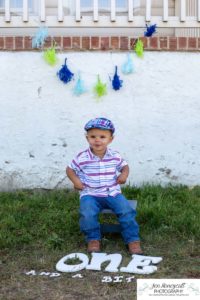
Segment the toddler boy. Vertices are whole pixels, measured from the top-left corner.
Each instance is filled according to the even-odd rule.
[[[129,168],[127,162],[122,158],[118,152],[108,148],[108,145],[113,141],[115,129],[113,123],[109,120],[105,118],[97,118],[89,121],[84,128],[86,132],[86,138],[89,144],[89,148],[79,153],[71,162],[66,171],[67,175],[74,185],[74,187],[80,191],[80,226],[81,230],[85,235],[88,246],[87,248],[88,252],[100,252],[100,239],[101,241],[100,225],[98,221],[98,215],[101,210],[105,208],[109,208],[113,210],[117,217],[122,229],[122,236],[129,249],[130,254],[142,254],[139,237],[139,227],[135,219],[136,212],[130,205],[126,198],[122,195],[120,185],[125,183],[129,174]]]

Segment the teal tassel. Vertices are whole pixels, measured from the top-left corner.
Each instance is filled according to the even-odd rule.
[[[34,38],[33,36],[32,43],[32,48],[39,48],[43,46],[47,37],[48,37],[48,28],[44,27],[40,27],[35,36]]]
[[[73,91],[76,96],[79,96],[87,91],[87,89],[85,87],[83,80],[81,78],[80,72],[78,75],[78,78],[74,88],[74,91]]]
[[[125,74],[130,74],[134,72],[134,70],[133,61],[132,61],[130,53],[129,53],[127,57],[127,61],[122,65],[122,72]]]

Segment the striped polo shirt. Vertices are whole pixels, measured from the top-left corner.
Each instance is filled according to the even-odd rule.
[[[122,159],[119,153],[110,149],[107,150],[103,158],[99,158],[99,157],[93,154],[90,148],[86,150],[81,152],[74,158],[69,166],[72,170],[73,169],[84,185],[85,186],[84,190],[80,191],[80,196],[88,195],[92,195],[98,197],[115,196],[121,193],[120,185],[116,183],[117,178],[119,173],[122,169],[128,163],[123,159]]]

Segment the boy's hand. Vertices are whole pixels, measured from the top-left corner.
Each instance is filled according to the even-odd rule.
[[[74,188],[78,190],[82,190],[84,189],[84,185],[83,184],[79,178],[76,174],[74,170],[73,170],[69,167],[68,168],[67,166],[66,173],[68,177],[72,182],[74,184]]]
[[[74,182],[74,188],[78,190],[83,190],[84,188],[84,186],[82,182],[77,180],[78,181]]]
[[[128,176],[124,174],[120,174],[117,179],[117,183],[119,184],[123,184],[126,183],[127,177]]]

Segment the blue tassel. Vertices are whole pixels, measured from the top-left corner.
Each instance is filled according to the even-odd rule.
[[[121,80],[120,79],[117,73],[117,65],[115,68],[115,73],[112,81],[112,85],[114,90],[119,90],[122,86],[123,81]]]
[[[65,84],[69,82],[73,79],[74,75],[68,68],[66,64],[67,58],[65,59],[65,63],[59,71],[58,73],[57,71],[57,75],[62,82],[63,80],[63,84],[64,82]]]
[[[32,43],[32,48],[39,48],[44,45],[44,43],[46,39],[48,36],[48,28],[44,27],[41,27],[36,34],[34,38],[33,36]]]
[[[128,74],[133,73],[134,69],[132,60],[130,54],[130,52],[127,57],[127,61],[122,65],[122,71],[124,74]]]
[[[155,32],[156,34],[156,29],[157,25],[156,24],[148,26],[146,23],[146,31],[144,32],[144,36],[149,37],[151,37]]]
[[[79,96],[87,91],[87,89],[85,87],[83,80],[81,78],[80,74],[78,74],[78,78],[76,84],[74,88],[74,94],[77,96]]]

